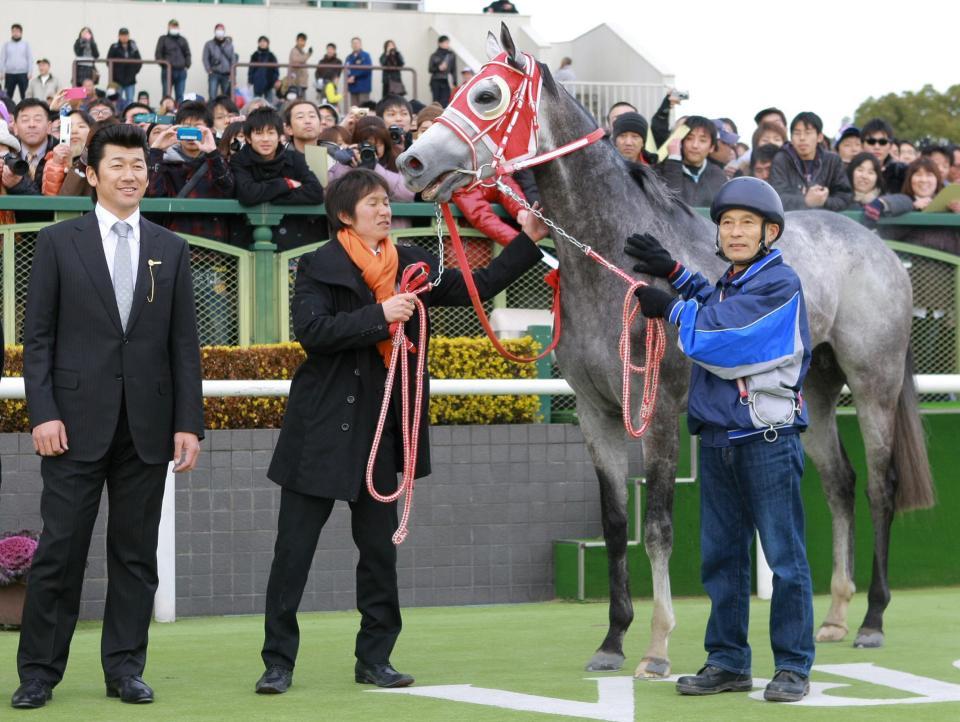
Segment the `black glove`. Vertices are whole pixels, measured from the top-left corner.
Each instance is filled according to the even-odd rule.
[[[626,241],[624,252],[640,260],[632,269],[636,272],[666,278],[670,275],[676,266],[676,262],[653,235],[647,233],[631,235]]]
[[[671,294],[666,292],[652,286],[640,286],[635,292],[640,304],[642,314],[648,318],[661,318],[665,316],[667,308],[676,297]]]

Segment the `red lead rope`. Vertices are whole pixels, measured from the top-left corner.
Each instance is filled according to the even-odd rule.
[[[425,306],[419,298],[414,298],[415,306],[420,315],[418,342],[415,347],[404,335],[404,322],[391,323],[392,337],[392,352],[385,385],[383,400],[366,469],[365,479],[368,492],[374,500],[384,503],[392,503],[405,493],[404,505],[399,525],[392,538],[393,544],[398,545],[403,542],[408,532],[408,523],[412,509],[414,484],[423,396],[423,382],[426,358],[427,322]],[[392,394],[398,362],[401,373],[401,404],[402,410],[401,429],[403,448],[403,467],[400,484],[394,494],[382,495],[375,488],[373,474],[384,427],[392,401]],[[419,295],[429,291],[432,286],[428,281],[430,268],[423,262],[407,266],[402,273],[399,292]],[[409,392],[409,366],[408,351],[417,354],[415,396],[411,418]]]

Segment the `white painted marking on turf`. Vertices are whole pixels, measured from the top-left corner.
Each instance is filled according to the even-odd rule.
[[[369,690],[374,692],[411,695],[515,710],[567,716],[610,722],[635,722],[633,677],[593,678],[598,688],[598,702],[591,703],[518,693],[502,690],[477,687],[470,685],[445,685],[397,689]]]

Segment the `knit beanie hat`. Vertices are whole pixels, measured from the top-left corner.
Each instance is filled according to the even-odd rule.
[[[648,122],[641,114],[633,112],[627,112],[617,117],[613,124],[612,133],[612,138],[614,139],[623,132],[633,132],[639,135],[643,141],[646,139],[648,126]]]

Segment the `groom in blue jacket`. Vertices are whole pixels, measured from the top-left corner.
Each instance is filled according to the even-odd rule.
[[[685,696],[752,690],[751,651],[747,638],[751,581],[750,546],[756,531],[774,576],[769,628],[776,670],[763,695],[768,701],[797,702],[809,691],[809,675],[814,657],[812,586],[805,549],[804,516],[799,486],[805,461],[799,434],[808,424],[800,390],[812,356],[802,288],[798,276],[769,245],[781,236],[785,222],[782,202],[772,187],[762,180],[743,176],[726,183],[712,202],[711,217],[718,226],[717,254],[732,264],[715,285],[681,265],[649,234],[630,236],[625,251],[639,260],[634,271],[668,279],[680,297],[647,285],[636,290],[645,317],[661,317],[678,326],[680,348],[693,361],[687,414],[691,433],[700,436],[702,581],[713,605],[705,633],[706,665],[695,675],[680,677],[676,689]]]

